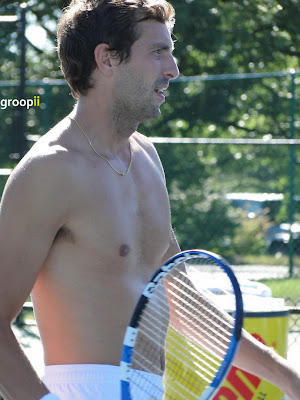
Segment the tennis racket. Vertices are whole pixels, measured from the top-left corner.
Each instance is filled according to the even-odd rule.
[[[166,262],[153,276],[144,289],[134,311],[124,337],[121,361],[121,400],[210,400],[227,373],[237,349],[242,330],[243,316],[243,306],[240,288],[232,269],[226,261],[216,254],[202,250],[190,250],[179,253]]]

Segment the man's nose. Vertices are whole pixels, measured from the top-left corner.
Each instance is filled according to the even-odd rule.
[[[165,75],[169,80],[174,79],[176,79],[179,75],[179,70],[175,59],[172,55],[171,57],[168,64],[165,69]]]

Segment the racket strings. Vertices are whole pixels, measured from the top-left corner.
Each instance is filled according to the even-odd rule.
[[[148,395],[147,399],[160,400],[160,399],[171,400],[190,400],[195,399],[199,400],[199,395],[194,393],[195,387],[199,387],[200,381],[203,387],[207,387],[211,382],[217,371],[219,366],[213,369],[208,363],[204,363],[208,368],[203,367],[201,364],[193,363],[196,370],[192,372],[189,371],[190,366],[188,362],[183,361],[186,356],[186,351],[182,351],[177,360],[181,365],[180,372],[183,366],[186,370],[183,379],[180,380],[180,375],[176,363],[168,364],[168,374],[172,377],[171,383],[167,382],[162,383],[159,381],[156,385],[151,372],[157,373],[158,376],[161,372],[158,368],[156,371],[152,368],[145,373],[145,364],[142,362],[135,362],[132,366],[132,368],[138,368],[131,371],[131,393],[133,399],[140,400],[140,395],[134,394],[142,390],[143,395]],[[174,345],[169,349],[178,351],[178,347]],[[167,393],[171,387],[175,394]],[[180,394],[184,392],[184,396]],[[174,384],[176,381],[176,388]],[[195,377],[195,372],[197,376]]]
[[[195,260],[189,260],[185,265],[178,266],[168,273],[166,278],[156,286],[155,292],[150,298],[139,320],[139,328],[131,360],[131,373],[130,377],[131,395],[132,400],[199,400],[201,395],[212,382],[220,368],[232,341],[235,320],[225,312],[220,311],[219,302],[215,303],[214,298],[222,298],[221,294],[234,293],[227,274],[222,272],[221,268],[196,256]],[[206,267],[210,275],[214,269],[219,281],[229,281],[225,290],[221,288],[216,296],[205,289],[202,282],[200,290],[192,278],[200,270],[205,272]]]
[[[174,377],[177,382],[177,391],[184,391],[188,399],[199,398],[192,394],[192,388],[198,385],[200,380],[204,386],[209,385],[219,368],[223,358],[214,356],[197,346],[190,348],[187,356],[186,342],[180,342],[175,338],[174,340],[169,338],[168,345],[168,351],[173,354],[171,362],[168,362],[168,373],[172,378],[172,387],[173,385]],[[162,342],[161,337],[165,337],[167,334],[165,327],[166,323],[157,325],[153,332],[153,324],[156,318],[161,318],[161,312],[163,309],[166,319],[167,313],[167,308],[160,304],[156,310],[152,302],[151,305],[143,315],[143,320],[140,322],[143,327],[140,331],[136,342],[141,344],[136,346],[135,350],[133,368],[162,375],[161,355],[165,350],[165,343],[158,343]],[[147,382],[147,378],[139,373],[136,379],[136,385],[141,389],[145,390],[145,386]],[[185,376],[185,382],[179,384],[182,368],[186,371]],[[153,395],[153,389],[150,375],[148,382],[152,388],[148,395]],[[171,395],[164,398],[177,400],[180,397]],[[189,373],[190,364],[192,363],[194,371]],[[160,385],[157,385],[156,390],[161,391]],[[145,335],[147,343],[141,338]],[[167,391],[167,387],[171,384],[164,384]],[[161,399],[162,393],[156,398]],[[180,369],[177,368],[180,364]]]
[[[225,348],[230,339],[230,332],[227,330],[222,330],[210,316],[206,314],[200,314],[197,309],[192,312],[183,311],[175,308],[173,312],[172,323],[175,328],[179,324],[179,328],[183,330],[187,337],[195,339],[199,339],[201,343],[207,341],[212,342],[212,346],[213,348],[213,343],[217,343],[217,345]],[[177,301],[173,299],[172,304],[173,307],[182,307],[182,302]],[[196,324],[194,323],[198,323],[197,329],[192,329],[192,324]],[[200,316],[201,320],[199,321]]]
[[[192,303],[199,305],[198,293],[194,290],[192,291],[198,295],[196,299],[191,296],[190,295],[187,302],[182,296],[186,296],[186,292],[176,287],[181,293],[173,292],[172,294],[175,307],[175,312],[181,316],[181,322],[186,318],[185,314],[196,318],[199,325],[199,330],[204,333],[208,331],[215,336],[209,337],[209,340],[216,340],[219,344],[219,338],[228,342],[230,340],[232,325],[228,323],[227,318],[224,324],[228,330],[221,330],[219,324],[224,321],[224,315],[220,318],[216,318],[215,314],[207,307],[199,313],[197,308]],[[144,317],[145,320],[151,320],[151,324],[148,327],[149,333],[148,337],[150,340],[150,335],[153,336],[161,337],[164,327],[160,331],[157,325],[158,318],[162,319],[162,315],[165,321],[165,325],[167,325],[169,318],[169,311],[165,304],[161,302],[154,303],[150,302],[148,308],[145,312],[146,318]],[[188,326],[192,326],[192,319],[187,318]],[[178,310],[186,310],[184,315]],[[156,326],[157,332],[153,330],[153,326]],[[177,303],[174,299],[175,296],[179,301]],[[187,310],[190,308],[192,312],[188,313]],[[203,321],[198,321],[200,316]],[[202,324],[205,328],[200,328]],[[145,324],[145,329],[148,328]]]
[[[145,367],[148,362],[147,370],[149,371],[151,364],[151,369],[156,369],[156,373],[161,373],[162,371],[161,365],[159,367],[155,367],[153,351],[153,343],[160,347],[159,348],[156,353],[157,353],[156,365],[158,361],[161,363],[161,356],[163,352],[164,348],[164,343],[160,344],[154,339],[160,338],[159,334],[153,335],[150,326],[148,329],[144,329],[139,331],[139,335],[137,341],[138,345],[136,345],[135,352],[134,361],[137,367]],[[212,370],[214,375],[222,360],[222,358],[215,355],[215,359],[200,348],[195,347],[194,351],[190,354],[195,357],[199,358],[204,365],[207,371],[210,367]],[[183,359],[185,354],[186,346],[184,345],[180,345],[176,342],[171,342],[170,340],[169,345],[171,351],[176,350],[179,354],[180,358]],[[161,328],[160,331],[162,335],[166,335],[165,329]],[[147,341],[145,345],[142,344],[145,342],[143,336],[147,337]],[[215,369],[213,365],[217,365]],[[182,363],[187,364],[186,361]],[[201,368],[200,364],[199,366],[200,370]]]
[[[201,343],[202,347],[211,351],[215,349],[214,357],[219,358],[221,361],[228,347],[224,342],[229,343],[232,326],[227,323],[227,327],[231,330],[223,332],[219,329],[213,329],[219,326],[212,321],[213,316],[208,307],[205,307],[205,311],[198,312],[198,310],[195,306],[191,306],[193,313],[187,313],[186,311],[190,304],[185,302],[182,296],[186,294],[185,292],[176,297],[185,304],[173,300],[176,307],[175,311],[180,320],[180,324],[185,326],[185,336],[197,343]],[[140,333],[147,337],[148,341],[156,341],[166,336],[166,326],[169,318],[167,306],[161,302],[150,302],[142,318],[143,318],[141,325],[144,329],[140,329]],[[195,304],[199,304],[199,300],[189,296],[189,300],[194,302]],[[162,318],[162,311],[164,314],[164,324],[158,324],[158,320]],[[196,334],[194,329],[195,323],[194,318],[197,319],[198,328]],[[205,352],[197,350],[202,359]],[[220,345],[224,350],[219,357],[217,353],[221,352]],[[201,316],[206,322],[199,320]],[[213,358],[209,358],[209,361],[212,362]],[[152,329],[155,323],[155,330]],[[188,318],[190,314],[193,318]],[[219,317],[217,321],[222,321]],[[185,310],[184,313],[179,310]],[[197,293],[194,289],[193,293]],[[208,325],[212,322],[212,326]],[[216,344],[212,343],[215,340]],[[151,346],[149,351],[152,351]]]
[[[212,381],[206,377],[208,376],[213,377],[221,364],[217,360],[203,351],[196,348],[192,350],[190,348],[189,354],[189,358],[186,357],[186,346],[182,345],[178,346],[178,342],[173,341],[175,340],[170,340],[168,344],[168,348],[175,354],[175,350],[177,355],[173,356],[179,361],[180,360],[182,365],[187,368],[188,368],[190,364],[190,360],[193,359],[193,363],[196,368],[195,373],[200,377],[208,382]],[[202,374],[203,371],[206,374]]]
[[[200,293],[181,280],[177,276],[174,281],[168,282],[168,293],[171,305],[170,307],[175,324],[177,323],[185,328],[185,334],[193,340],[198,340],[210,343],[210,347],[214,347],[215,342],[217,348],[220,352],[222,345],[225,352],[228,346],[227,345],[231,338],[234,321],[226,313],[221,313],[217,310],[217,306],[213,303],[208,301],[208,294],[206,297],[204,292]],[[198,328],[195,330],[195,325]]]
[[[187,293],[191,293],[194,295],[198,296],[202,293],[205,295],[201,296],[207,301],[211,300],[213,303],[219,295],[224,295],[231,296],[233,300],[232,294],[233,288],[228,280],[224,282],[224,275],[222,285],[223,283],[224,287],[227,282],[227,287],[222,288],[218,287],[216,294],[207,289],[204,285],[200,288],[196,288],[191,275],[183,271],[176,271],[173,275],[173,279],[177,280],[183,287],[187,289]],[[194,269],[190,269],[190,273],[191,271],[198,272]],[[214,275],[212,272],[210,275]],[[181,277],[178,276],[180,273]],[[224,317],[223,315],[222,313],[222,317]],[[172,274],[169,275],[172,276]]]
[[[173,278],[181,285],[176,285],[170,282],[169,284],[176,289],[172,293],[173,298],[177,297],[183,304],[189,308],[194,311],[199,307],[200,296],[201,294],[201,302],[207,301],[211,295],[207,290],[202,292],[202,294],[191,286],[183,280],[179,280],[178,277]],[[208,303],[210,307],[206,307],[204,312],[203,310],[200,315],[206,318],[211,318],[210,320],[217,328],[222,321],[223,325],[229,329],[228,336],[230,336],[230,331],[233,325],[232,320],[227,314],[221,313],[223,314],[218,313],[217,309],[215,304]],[[169,312],[164,302],[158,300],[155,304],[155,309],[152,301],[148,306],[151,310],[152,313],[155,313],[157,308],[157,313],[165,313],[165,316],[168,320],[169,316]],[[186,274],[182,273],[183,277],[190,281]],[[181,293],[178,296],[177,291]],[[194,302],[195,306],[192,306]],[[217,315],[220,314],[220,317]],[[203,308],[204,310],[204,303]]]
[[[197,327],[197,332],[194,332],[190,326],[195,323],[192,319],[188,318],[183,314],[176,310],[176,314],[184,318],[180,318],[180,329],[184,336],[197,344],[206,350],[211,352],[215,357],[222,359],[228,348],[224,340],[224,335],[220,335],[217,331],[212,329],[208,324],[204,324],[201,322],[203,328]],[[218,335],[222,341],[218,343],[218,339]],[[229,343],[229,340],[226,341]]]
[[[177,299],[178,301],[176,305],[182,308],[186,306],[185,312],[190,313],[198,314],[206,318],[210,318],[210,321],[216,326],[220,328],[220,323],[222,323],[223,330],[227,328],[232,329],[232,321],[226,314],[218,312],[217,305],[212,302],[208,301],[209,297],[209,293],[202,290],[202,294],[197,291],[189,289],[191,288],[183,282],[178,280],[179,279],[175,277],[177,285],[171,282],[168,283],[168,287],[172,287],[174,290],[170,291],[170,297],[172,300]]]

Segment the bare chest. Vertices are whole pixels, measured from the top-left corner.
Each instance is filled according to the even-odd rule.
[[[118,262],[122,264],[130,261],[130,265],[150,265],[161,259],[166,251],[170,242],[170,236],[171,228],[169,202],[167,192],[161,171],[151,164],[144,166],[144,170],[135,172],[127,176],[119,176],[109,170],[107,176],[97,180],[96,175],[85,183],[85,189],[82,201],[69,223],[69,227],[74,236],[74,242],[91,255],[109,260],[114,264]]]
[[[66,197],[70,203],[68,220],[55,239],[48,255],[45,265],[34,288],[35,311],[44,340],[47,363],[117,363],[119,359],[121,338],[135,303],[145,283],[159,266],[170,244],[171,228],[169,202],[164,180],[160,167],[148,157],[144,156],[139,159],[136,155],[129,175],[121,177],[105,164],[99,167],[92,168],[84,163],[77,168],[75,188],[71,187],[72,193],[66,193]],[[79,327],[74,332],[73,326]],[[75,341],[73,346],[70,337]],[[77,348],[76,355],[73,348]]]

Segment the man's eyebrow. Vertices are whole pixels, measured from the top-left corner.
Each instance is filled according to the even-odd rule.
[[[158,49],[165,50],[169,50],[173,51],[174,49],[174,43],[172,40],[171,44],[164,42],[158,42],[154,43],[151,45],[151,49]]]

